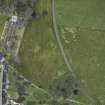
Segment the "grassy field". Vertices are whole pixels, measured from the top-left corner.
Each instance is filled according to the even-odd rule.
[[[0,36],[1,36],[4,26],[4,25],[6,21],[7,17],[5,16],[0,15]]]
[[[59,27],[60,32],[62,41],[64,46],[65,51],[69,59],[73,58],[72,59],[72,64],[75,72],[80,79],[81,81],[82,86],[81,88],[86,91],[86,93],[94,99],[97,105],[104,105],[105,103],[105,69],[104,71],[105,65],[105,41],[105,16],[104,11],[105,9],[104,4],[105,6],[105,1],[103,0],[102,1],[98,0],[64,0],[57,0],[56,2],[57,16]]]
[[[67,71],[67,67],[66,69],[64,62],[62,58],[56,42],[56,39],[53,34],[52,24],[51,7],[51,0],[38,0],[38,2],[36,6],[36,10],[39,15],[40,15],[39,18],[35,19],[34,19],[31,21],[29,23],[26,28],[26,30],[23,37],[22,44],[20,50],[19,55],[21,59],[21,64],[20,69],[18,66],[18,71],[30,80],[31,80],[36,84],[41,87],[46,88],[53,78],[57,76],[62,74]]]
[[[4,28],[5,23],[8,18],[8,17],[0,15],[0,38],[1,40],[1,36]],[[1,49],[1,45],[0,46],[0,52],[2,48]],[[1,42],[0,43],[1,44]]]
[[[14,71],[14,70],[12,67],[11,70],[9,72],[9,80],[11,81],[11,85],[9,87],[8,91],[9,97],[17,102],[21,103],[23,105],[23,104],[26,105],[39,105],[40,102],[44,103],[48,103],[46,102],[51,99],[50,95],[45,92],[47,91],[44,91],[36,86],[37,87],[33,86],[33,85],[30,81],[26,80],[24,80],[24,76],[19,75],[18,72]],[[25,95],[22,95],[23,94]]]
[[[87,27],[95,28],[104,29],[105,27],[105,23],[104,25],[105,19],[104,19],[105,17],[105,13],[104,15],[105,9],[104,4],[105,6],[105,1],[103,0],[101,0],[101,3],[100,0],[91,0],[93,1],[89,0],[88,1],[86,0],[66,0],[66,1],[62,3],[63,0],[59,1],[61,0],[57,0],[57,5],[58,15],[59,13],[58,17],[58,21],[59,21],[61,25],[66,25],[72,27],[80,27],[84,28],[84,27],[88,28]]]

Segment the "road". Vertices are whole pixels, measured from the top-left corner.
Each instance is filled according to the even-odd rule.
[[[67,65],[69,71],[73,73],[74,75],[72,67],[65,53],[62,42],[61,41],[58,29],[57,24],[56,17],[55,4],[55,0],[52,0],[52,10],[53,22],[53,26],[55,34],[59,47],[64,60],[66,65]]]
[[[16,27],[16,24],[15,24],[10,21],[8,22],[6,22],[4,26],[4,30],[3,30],[0,41],[1,41],[2,52],[2,54],[4,49],[6,54],[7,53],[9,48],[11,51],[11,45],[10,47],[8,43],[9,41],[12,45],[13,44],[12,41],[13,43],[13,38]],[[8,85],[5,84],[7,80],[7,72],[5,72],[6,68],[2,66],[6,66],[2,63],[0,65],[1,66],[0,75],[0,105],[1,105],[6,102],[6,98],[5,95],[6,93],[2,91],[4,90],[2,89],[6,90],[6,86]],[[2,94],[4,93],[4,97]]]
[[[3,70],[0,70],[0,105],[2,105],[2,86],[3,74]]]
[[[15,44],[16,44],[16,49],[14,50],[16,50],[13,56],[18,54],[19,49],[21,44],[21,41],[23,37],[25,27],[22,27],[21,31],[20,33],[20,29],[19,31],[19,32],[16,33],[18,34],[14,33],[16,32],[16,28],[17,28],[18,30],[19,28],[16,27],[18,27],[18,26],[17,22],[19,21],[13,22],[15,21],[11,21],[12,19],[12,18],[7,22],[5,23],[3,31],[1,37],[0,42],[1,40],[2,53],[8,54],[8,51],[10,53],[13,48],[14,44]],[[5,88],[9,85],[7,84],[6,83],[7,79],[8,80],[7,74],[8,75],[7,73],[9,72],[5,72],[6,70],[6,68],[2,68],[1,72],[0,73],[0,105],[1,105],[7,101],[6,96],[6,95],[5,91],[8,91],[7,90],[7,88]],[[21,38],[19,40],[15,41],[17,40],[15,40],[15,35],[17,35],[19,35],[17,36]],[[3,63],[0,64],[1,65],[3,66],[5,64]],[[5,60],[5,62],[9,62],[7,61]],[[16,41],[16,42],[15,43],[13,42]],[[3,92],[4,95],[2,95]],[[2,90],[6,90],[4,91]]]

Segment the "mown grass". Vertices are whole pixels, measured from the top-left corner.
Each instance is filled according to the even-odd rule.
[[[81,81],[82,85],[81,89],[83,89],[87,95],[91,96],[95,101],[99,102],[104,105],[105,103],[105,99],[104,101],[105,95],[104,96],[105,87],[105,69],[104,71],[105,65],[105,48],[104,50],[105,42],[104,44],[105,36],[105,23],[104,25],[105,19],[104,9],[105,10],[104,4],[105,6],[105,1],[103,0],[102,1],[98,0],[73,0],[67,0],[65,1],[61,0],[57,0],[56,5],[57,3],[57,8],[56,6],[57,12],[57,17],[61,34],[61,38],[64,46],[65,51],[69,59],[72,59],[72,63],[74,70],[78,77]]]
[[[51,0],[38,0],[38,2],[36,5],[36,12],[40,15],[39,18],[35,19],[34,19],[31,21],[29,23],[26,28],[22,42],[22,43],[19,54],[21,60],[21,64],[20,69],[18,66],[18,71],[22,74],[27,78],[30,80],[31,80],[37,85],[43,88],[47,88],[49,83],[50,83],[53,78],[66,72],[67,68],[66,68],[63,60],[57,45],[56,40],[53,33],[52,24],[51,6]]]

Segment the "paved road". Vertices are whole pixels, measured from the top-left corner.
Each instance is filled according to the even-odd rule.
[[[0,70],[0,105],[2,105],[2,86],[3,74],[3,70]]]

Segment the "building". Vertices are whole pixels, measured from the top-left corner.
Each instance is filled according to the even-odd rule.
[[[10,21],[14,23],[16,23],[18,19],[18,17],[16,16],[12,16],[11,20]]]

